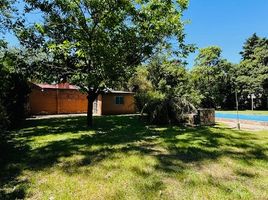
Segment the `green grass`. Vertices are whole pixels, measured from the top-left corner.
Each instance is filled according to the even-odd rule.
[[[250,110],[244,110],[240,111],[239,109],[239,113],[242,114],[258,115],[268,115],[268,110],[252,110],[254,111]],[[238,112],[234,110],[229,110],[231,111],[215,111],[217,112],[224,113],[228,113],[235,114]]]
[[[188,128],[176,126],[150,126],[139,120],[137,116],[95,117],[95,129],[86,129],[84,117],[27,121],[23,128],[13,132],[12,136],[7,143],[1,145],[0,188],[0,199],[73,199],[201,199],[268,199],[268,132],[240,132],[218,125],[214,127]]]

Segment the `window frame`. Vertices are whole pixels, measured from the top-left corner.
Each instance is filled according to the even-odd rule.
[[[115,104],[118,105],[124,105],[124,96],[115,96]]]

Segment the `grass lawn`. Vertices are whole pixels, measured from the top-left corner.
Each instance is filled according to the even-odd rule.
[[[239,114],[245,114],[249,115],[247,114],[254,115],[268,115],[268,110],[253,110],[255,111],[249,110],[242,110],[244,111],[239,111]],[[238,112],[234,110],[230,110],[232,111],[217,111],[215,112],[226,113],[235,114]]]
[[[213,127],[193,128],[186,128],[175,126],[149,126],[139,120],[137,116],[109,116],[95,118],[95,129],[89,129],[85,127],[85,117],[81,117],[57,119],[48,119],[27,121],[23,128],[13,132],[13,136],[8,143],[1,146],[0,187],[0,199],[58,199],[63,200],[68,199],[72,200],[79,199],[120,199],[268,199],[268,132],[241,132],[229,129],[221,125]]]

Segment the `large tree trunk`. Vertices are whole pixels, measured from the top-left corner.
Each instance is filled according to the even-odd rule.
[[[97,98],[99,94],[100,93],[96,90],[91,90],[89,91],[88,92],[88,97],[87,95],[88,102],[87,117],[87,126],[89,127],[93,127],[93,104],[94,102]]]
[[[93,125],[93,104],[94,100],[93,103],[89,97],[88,95],[88,101],[87,116],[87,125],[88,127],[92,127]]]

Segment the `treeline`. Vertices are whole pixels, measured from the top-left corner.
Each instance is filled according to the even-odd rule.
[[[202,100],[200,105],[203,107],[212,107],[220,109],[235,109],[235,92],[237,92],[240,109],[251,109],[251,94],[254,98],[254,109],[268,109],[267,97],[268,93],[268,39],[266,38],[259,37],[254,33],[250,38],[248,38],[244,44],[242,52],[240,52],[242,59],[239,64],[233,64],[221,57],[221,49],[214,46],[202,49],[201,48],[195,61],[195,65],[191,71],[192,78],[195,87],[200,93]]]
[[[150,120],[157,123],[163,123],[183,120],[183,114],[191,112],[196,108],[200,107],[222,109],[236,109],[235,93],[237,93],[240,109],[251,109],[251,95],[255,96],[254,103],[255,109],[268,109],[268,104],[267,100],[268,94],[268,39],[260,37],[254,34],[246,40],[241,53],[242,59],[239,64],[234,64],[230,62],[222,57],[222,51],[220,47],[214,46],[199,49],[199,53],[195,59],[195,63],[192,69],[187,71],[185,65],[181,62],[170,60],[163,56],[159,56],[154,58],[148,63],[138,67],[136,73],[130,81],[130,86],[137,92],[136,99],[138,108],[143,112],[148,113]]]
[[[252,94],[256,97],[255,104],[257,109],[268,109],[268,99],[267,101],[268,95],[268,39],[266,38],[259,37],[254,33],[253,36],[248,39],[245,43],[243,47],[243,51],[241,52],[242,58],[241,63],[237,67],[236,82],[240,97],[240,102],[243,108],[250,108],[250,103],[248,95]]]

